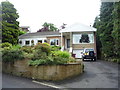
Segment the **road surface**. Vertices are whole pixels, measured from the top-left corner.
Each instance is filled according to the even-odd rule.
[[[85,66],[85,72],[82,74],[76,77],[68,79],[62,81],[52,82],[48,81],[50,82],[42,81],[33,81],[32,79],[28,79],[14,76],[5,74],[3,74],[3,85],[2,83],[3,88],[52,88],[56,87],[61,88],[70,88],[68,89],[77,88],[116,88],[120,87],[118,84],[118,64],[110,62],[98,60],[99,61],[93,62],[89,62],[91,61],[84,62]]]

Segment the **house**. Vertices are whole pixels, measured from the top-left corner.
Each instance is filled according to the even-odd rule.
[[[19,44],[20,42],[21,46],[28,45],[28,46],[37,44],[39,42],[43,43],[46,42],[50,44],[51,45],[61,46],[61,50],[64,51],[68,51],[73,54],[76,54],[75,58],[82,58],[82,53],[80,52],[83,52],[84,48],[94,48],[94,49],[96,53],[96,29],[92,27],[77,23],[75,24],[74,24],[59,31],[49,31],[43,32],[29,33],[19,36]]]

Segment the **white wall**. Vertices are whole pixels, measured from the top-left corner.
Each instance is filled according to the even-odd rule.
[[[27,46],[31,46],[32,45],[31,41],[34,40],[34,44],[35,46],[38,42],[38,40],[42,40],[42,43],[44,43],[44,40],[48,40],[45,38],[29,38],[27,39],[19,39],[19,41],[23,41],[22,42],[21,46],[25,46],[25,44],[26,46],[25,41],[30,41],[30,44]]]

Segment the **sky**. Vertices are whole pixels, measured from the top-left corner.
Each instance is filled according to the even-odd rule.
[[[80,23],[91,26],[94,22],[95,17],[99,15],[100,11],[100,4],[101,4],[100,0],[6,0],[8,1],[12,3],[17,10],[17,12],[19,15],[18,21],[20,22],[20,26],[30,26],[30,30],[31,32],[35,32],[41,28],[44,23],[44,22],[53,23],[57,28],[61,28],[60,27],[63,23],[67,24],[67,26],[71,25],[75,23]],[[1,0],[4,1],[6,1],[5,0]]]

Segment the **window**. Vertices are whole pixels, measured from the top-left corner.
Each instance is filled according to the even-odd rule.
[[[31,45],[34,45],[34,40],[31,40]]]
[[[34,44],[34,40],[31,40],[31,43]]]
[[[43,41],[47,43],[47,40],[45,40]]]
[[[38,44],[39,42],[42,43],[42,40],[38,40]]]
[[[58,46],[59,44],[59,40],[57,39],[50,39],[50,45],[54,45]]]
[[[67,48],[70,48],[70,39],[67,39]]]
[[[73,34],[73,44],[86,43],[94,43],[94,38],[93,34]]]
[[[19,44],[22,44],[22,41],[20,39]]]
[[[28,45],[29,45],[30,41],[26,41],[25,44]]]

